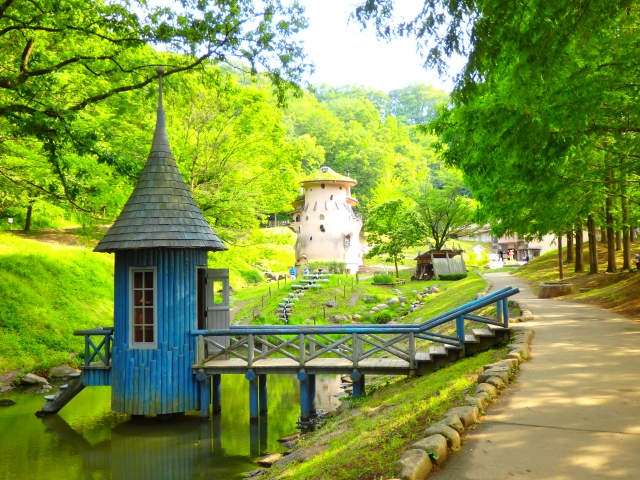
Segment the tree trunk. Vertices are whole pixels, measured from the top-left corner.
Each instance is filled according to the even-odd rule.
[[[23,231],[26,232],[30,231],[31,227],[32,218],[33,202],[30,202],[28,205],[26,215],[25,225],[24,226]]]
[[[584,272],[584,261],[583,254],[584,256],[583,234],[583,230],[582,219],[579,219],[575,233],[575,266],[574,273]]]
[[[597,244],[596,231],[595,220],[593,214],[589,214],[588,219],[587,226],[588,232],[589,254],[589,274],[598,274],[598,263]]]
[[[607,244],[607,232],[605,228],[600,228],[600,240],[602,244]]]
[[[613,198],[611,191],[612,174],[610,168],[607,172],[605,179],[605,183],[607,187],[607,195],[605,205],[606,231],[607,239],[607,272],[614,273],[617,271],[616,266],[615,243],[614,231],[613,226],[614,222],[613,213]]]
[[[567,231],[567,263],[573,263],[574,261],[574,252],[573,235],[573,231],[569,231],[568,233]]]
[[[399,273],[397,261],[397,255],[394,255],[394,262],[396,274],[396,278],[399,278]]]
[[[559,274],[559,278],[562,279],[564,278],[563,261],[562,237],[562,236],[563,235],[559,235],[557,238],[558,242],[558,260]]]
[[[629,208],[627,196],[627,189],[626,174],[623,174],[621,185],[621,199],[622,221],[622,229],[623,269],[626,270],[631,270],[631,248],[630,241],[631,243],[629,220]]]
[[[621,233],[623,232],[619,229],[615,231],[615,238],[616,248],[615,246],[616,251],[618,251],[622,250],[622,238]]]
[[[634,226],[630,226],[629,230],[630,232],[630,241],[633,242],[636,240],[635,228],[637,228]]]

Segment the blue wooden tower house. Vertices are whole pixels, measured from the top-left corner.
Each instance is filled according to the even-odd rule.
[[[201,409],[208,412],[210,393],[209,379],[198,380],[192,372],[192,367],[196,362],[197,338],[190,334],[192,330],[216,325],[228,328],[228,324],[207,321],[207,302],[213,303],[205,291],[207,280],[213,271],[223,283],[224,298],[220,306],[228,303],[228,271],[207,270],[207,252],[227,249],[205,219],[180,175],[168,142],[162,100],[162,68],[159,68],[159,96],[156,126],[150,153],[136,186],[118,218],[93,251],[115,253],[114,292],[114,327],[104,338],[104,345],[93,344],[88,337],[105,332],[94,331],[75,332],[87,336],[86,354],[97,360],[83,367],[82,386],[110,385],[112,389],[112,410],[131,415],[170,414]]]

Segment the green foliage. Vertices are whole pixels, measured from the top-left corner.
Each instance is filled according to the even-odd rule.
[[[377,273],[373,275],[372,283],[377,284],[390,284],[395,282],[395,278],[391,274],[385,273]]]
[[[347,263],[338,261],[313,261],[306,264],[311,272],[316,271],[319,269],[326,273],[339,274],[345,274],[346,264]]]
[[[454,281],[463,279],[467,277],[467,273],[461,273],[459,274],[442,274],[437,277],[441,280],[445,280]]]
[[[377,312],[369,317],[369,322],[376,324],[385,324],[394,319],[393,313],[386,309],[381,311]]]
[[[255,270],[240,270],[240,273],[242,277],[247,283],[248,284],[254,284],[259,283],[263,281],[263,279],[259,272]]]

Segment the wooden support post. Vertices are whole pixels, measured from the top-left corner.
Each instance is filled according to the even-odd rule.
[[[360,374],[359,372],[354,370],[350,375],[350,377],[352,380],[352,389],[353,387],[352,394],[353,398],[359,398],[364,391],[364,375]]]
[[[459,343],[459,347],[461,348],[460,357],[465,357],[465,346],[464,342],[465,338],[464,323],[464,315],[459,315],[456,319],[456,326],[457,336]]]
[[[415,361],[415,337],[413,332],[409,333],[409,351],[410,369],[413,369],[412,370],[416,368]]]
[[[315,345],[314,338],[315,338],[313,334],[309,335],[309,340],[310,344],[309,345],[309,355],[311,356],[315,354]],[[315,324],[315,317],[314,319],[314,326]]]
[[[260,446],[260,426],[257,421],[250,424],[250,456],[254,458],[259,457],[262,453]]]
[[[199,382],[200,390],[200,418],[204,420],[210,418],[211,387],[211,380],[209,376],[202,381]]]
[[[301,410],[300,421],[303,422],[308,422],[310,418],[309,386],[309,376],[304,372],[302,371],[298,373],[297,377],[300,382],[300,406]]]
[[[249,382],[249,389],[250,423],[257,423],[259,420],[259,402],[258,383],[257,376],[253,370],[249,370],[245,375],[245,377]]]
[[[501,301],[499,299],[496,303],[497,315],[497,322],[503,322],[503,305]]]
[[[248,367],[251,368],[253,363],[254,357],[254,350],[255,348],[253,334],[249,334],[248,337],[247,353],[248,361]]]
[[[215,375],[212,375],[211,379],[212,385],[212,414],[221,414],[221,377],[220,373]]]
[[[309,374],[309,392],[310,414],[311,418],[317,417],[316,404],[316,374]]]
[[[305,340],[305,334],[300,334],[299,337],[299,362],[300,368],[304,368],[306,359],[305,358],[305,352],[306,354],[305,345],[306,341]]]
[[[508,298],[505,298],[502,300],[503,304],[503,324],[505,328],[508,328],[509,324],[509,317],[508,302]]]
[[[267,375],[265,374],[258,375],[259,399],[259,411],[260,415],[267,415],[268,411],[267,394]]]

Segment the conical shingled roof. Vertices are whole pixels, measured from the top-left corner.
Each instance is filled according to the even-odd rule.
[[[163,70],[159,67],[159,100],[156,126],[151,151],[135,188],[118,218],[95,248],[95,252],[112,252],[119,250],[165,247],[170,248],[195,248],[218,251],[227,249],[206,220],[181,177],[169,146],[162,102],[162,76]]]

